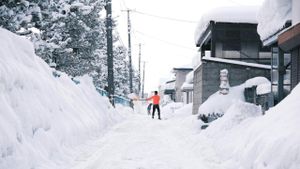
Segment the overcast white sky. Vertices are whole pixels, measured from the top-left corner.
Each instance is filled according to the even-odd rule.
[[[172,68],[177,67],[181,67],[187,65],[191,65],[192,59],[197,52],[194,42],[194,34],[197,23],[179,22],[140,14],[136,12],[132,12],[131,15],[132,33],[131,37],[133,66],[138,70],[138,44],[142,42],[142,60],[146,61],[145,92],[157,90],[160,83],[170,77]],[[203,13],[214,8],[224,6],[234,6],[255,5],[260,6],[264,0],[183,0],[185,1],[178,0],[112,0],[113,16],[117,20],[118,24],[117,31],[118,31],[125,46],[128,47],[127,30],[127,13],[120,11],[127,8],[145,13],[159,16],[191,21],[199,21]]]

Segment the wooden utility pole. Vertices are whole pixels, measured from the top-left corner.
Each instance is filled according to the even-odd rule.
[[[138,90],[140,95],[141,91],[141,68],[140,70],[141,62],[141,43],[139,43],[139,61],[138,68],[139,76],[138,74],[139,83]]]
[[[107,45],[107,60],[108,74],[107,78],[108,84],[108,96],[112,105],[114,105],[114,99],[113,101],[114,93],[114,82],[113,63],[113,51],[112,32],[112,5],[111,0],[106,0],[106,7],[105,5],[106,13],[106,27]]]
[[[142,98],[144,98],[144,91],[145,77],[145,60],[143,63],[143,76],[142,89]]]
[[[130,14],[131,10],[129,9],[126,10],[127,14],[128,30],[128,49],[129,65],[129,83],[130,93],[133,93],[133,74],[132,63],[131,50],[132,52],[131,47],[131,27]]]

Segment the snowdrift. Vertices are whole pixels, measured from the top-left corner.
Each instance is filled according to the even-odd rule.
[[[229,108],[232,105],[240,101],[245,101],[244,94],[245,87],[246,88],[250,88],[253,86],[257,86],[257,94],[263,94],[268,93],[272,90],[271,89],[270,81],[264,77],[255,77],[246,81],[242,84],[237,86],[230,87],[229,89],[229,93],[226,95],[221,94],[219,91],[216,92],[212,95],[200,106],[198,110],[198,114],[201,116],[206,115],[204,116],[209,116],[214,115],[218,117],[222,116]]]
[[[208,140],[209,144],[213,146],[217,153],[219,158],[218,160],[220,165],[219,168],[230,169],[242,168],[245,169],[296,169],[300,168],[300,134],[299,130],[300,126],[299,106],[300,90],[300,84],[292,92],[292,93],[276,106],[266,112],[266,115],[262,116],[258,106],[240,101],[232,105],[226,112],[223,117],[211,123],[207,129],[203,131],[201,136],[205,136]]]
[[[107,99],[99,95],[95,89],[90,78],[85,76],[80,79],[80,83],[76,85],[66,74],[58,72],[61,77],[54,77],[52,69],[40,58],[34,54],[33,46],[27,39],[18,36],[4,29],[0,28],[0,129],[0,169],[21,169],[28,168],[41,169],[67,168],[68,163],[73,160],[74,153],[73,148],[80,145],[88,140],[99,136],[104,133],[108,127],[121,120],[121,116],[111,107]]]

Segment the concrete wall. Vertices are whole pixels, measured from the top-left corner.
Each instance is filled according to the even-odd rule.
[[[229,70],[229,82],[230,86],[234,86],[239,85],[243,83],[247,80],[254,77],[261,76],[265,77],[269,79],[270,79],[270,70],[268,69],[262,69],[251,67],[247,67],[239,65],[229,64],[217,62],[208,61],[204,61],[201,66],[195,70],[194,79],[194,93],[193,110],[193,114],[197,114],[198,112],[199,107],[203,102],[207,100],[208,97],[219,90],[220,81],[219,78],[220,70],[225,69]]]
[[[202,78],[203,62],[202,65],[197,68],[194,72],[194,83],[193,90],[194,88],[193,95],[193,114],[197,114],[199,106],[201,105],[202,101]]]
[[[191,91],[184,91],[183,94],[183,102],[184,104],[188,104],[193,102],[193,90],[189,90]]]

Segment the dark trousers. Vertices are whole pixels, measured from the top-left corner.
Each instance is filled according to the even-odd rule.
[[[157,108],[158,116],[159,120],[160,118],[160,109],[158,103],[157,105],[153,105],[152,119],[153,117],[154,119],[155,111]]]

